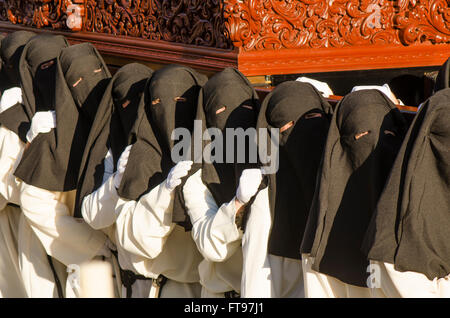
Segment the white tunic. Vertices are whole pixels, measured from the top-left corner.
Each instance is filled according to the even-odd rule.
[[[55,263],[59,262],[66,266],[80,265],[93,259],[98,253],[105,243],[106,237],[102,232],[94,230],[82,220],[73,217],[73,210],[75,198],[75,191],[63,192],[53,192],[22,183],[20,189],[20,203],[26,222],[22,222],[24,232],[21,239],[21,244],[25,255],[29,254],[30,259],[23,257],[23,266],[28,268],[28,272],[33,272],[41,278],[39,282],[30,287],[31,297],[54,297],[53,275],[48,276],[48,266],[44,260],[47,254],[53,258]],[[66,293],[67,297],[77,296],[69,281],[66,285]],[[40,275],[40,271],[45,266],[45,275]],[[60,278],[63,284],[64,277]],[[30,228],[25,228],[27,223]],[[48,294],[53,290],[53,295]]]
[[[333,277],[313,270],[312,266],[315,259],[308,254],[302,254],[303,269],[305,286],[305,296],[308,298],[368,298],[375,297],[380,293],[378,289],[371,290],[370,288],[361,287],[345,283]]]
[[[236,214],[236,207],[234,199],[230,202],[218,207],[212,195],[201,179],[201,169],[187,179],[183,191],[186,207],[193,226],[192,231],[192,236],[196,244],[198,249],[204,258],[199,267],[200,282],[202,286],[202,297],[224,297],[224,293],[232,291],[241,293],[241,283],[243,262],[242,247],[241,249],[242,232],[237,227],[235,222]]]
[[[121,246],[116,243],[116,220],[118,215],[116,212],[116,205],[119,198],[114,183],[114,164],[110,150],[104,160],[104,174],[101,187],[84,198],[82,204],[82,215],[85,221],[94,229],[103,231],[117,247],[118,262],[117,266],[113,266],[118,287],[122,298],[125,298],[127,294],[126,288],[122,284],[120,278],[120,269],[133,271],[136,274],[134,270],[133,263],[134,256],[130,253],[124,250]],[[137,280],[132,286],[131,298],[147,298],[149,294],[151,282],[150,280]]]
[[[450,275],[439,279],[429,280],[424,274],[410,271],[402,272],[395,270],[394,265],[389,263],[375,261],[371,261],[374,279],[374,289],[379,287],[376,297],[383,298],[383,297],[394,298],[450,298]]]
[[[268,245],[272,223],[268,193],[268,188],[264,188],[257,194],[253,203],[250,208],[249,215],[244,233],[237,228],[235,221],[236,209],[234,199],[228,203],[218,207],[212,195],[201,179],[201,172],[200,170],[188,179],[183,190],[186,204],[193,226],[192,234],[200,251],[205,258],[200,267],[200,273],[203,289],[203,296],[212,297],[217,297],[227,291],[234,290],[240,292],[242,298],[259,298],[304,297],[303,277],[301,261],[268,254]]]
[[[117,232],[116,243],[135,256],[132,261],[134,270],[143,276],[156,279],[161,274],[169,280],[162,289],[160,297],[199,297],[200,291],[198,265],[201,260],[201,256],[196,248],[195,244],[190,236],[190,232],[186,232],[183,228],[172,223],[173,192],[167,189],[165,181],[143,196],[137,201],[119,198],[116,208],[118,216],[116,223]],[[155,295],[153,290],[150,295]]]
[[[24,148],[24,145],[16,134],[8,129],[0,126],[0,298],[6,297],[8,298],[15,297],[22,298],[27,296],[24,284],[20,272],[18,250],[18,236],[19,222],[21,214],[20,208],[8,205],[8,202],[18,204],[18,189],[16,181],[12,174],[18,158],[20,158]]]

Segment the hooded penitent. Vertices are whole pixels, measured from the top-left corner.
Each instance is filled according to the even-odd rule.
[[[124,66],[117,71],[107,87],[100,104],[84,152],[80,168],[75,214],[76,217],[81,217],[81,204],[84,197],[94,191],[101,186],[104,173],[104,159],[109,149],[112,150],[113,157],[115,165],[125,147],[131,143],[131,131],[137,120],[138,107],[144,108],[144,104],[140,102],[145,86],[153,71],[149,68],[141,64],[136,63],[132,63]],[[143,109],[139,112],[143,115]]]
[[[376,90],[362,90],[346,95],[337,106],[330,127],[319,174],[320,180],[313,201],[301,249],[302,253],[310,253],[315,259],[312,269],[339,279],[343,282],[357,286],[366,287],[368,259],[361,251],[361,245],[371,217],[401,144],[406,130],[405,120],[400,112],[387,96]]]
[[[19,63],[23,50],[25,46],[30,39],[35,36],[35,33],[27,31],[17,31],[7,35],[2,41],[1,52],[1,56],[3,63],[2,72],[9,87],[20,86]]]
[[[396,159],[391,173],[379,201],[365,238],[363,248],[369,259],[391,263],[398,271],[410,271],[422,273],[431,280],[447,276],[450,272],[450,125],[450,89],[443,89],[431,97],[422,107],[418,113],[409,130]]]
[[[50,63],[54,63],[62,48],[68,47],[68,43],[64,37],[60,36],[39,35],[33,36],[32,32],[18,31],[7,36],[2,43],[2,58],[4,62],[3,72],[11,86],[21,86],[22,90],[22,104],[15,105],[0,114],[0,123],[18,135],[23,142],[27,142],[26,138],[26,134],[30,126],[31,119],[36,111],[47,110],[51,106],[52,101],[47,100],[41,95],[40,90],[51,90],[51,88],[45,88],[45,82],[49,86],[55,75],[55,67]]]
[[[213,163],[209,163],[203,158],[202,164],[192,168],[190,174],[194,173],[198,168],[202,168],[202,180],[212,194],[218,206],[228,202],[235,196],[241,173],[244,169],[255,167],[257,163],[257,157],[252,164],[249,155],[250,143],[257,141],[247,139],[244,149],[239,149],[238,140],[234,139],[234,147],[228,147],[226,143],[232,141],[227,139],[226,128],[235,129],[240,128],[244,130],[251,127],[255,128],[260,105],[257,94],[246,77],[237,70],[228,68],[214,75],[204,86],[199,95],[199,99],[196,119],[202,121],[202,131],[211,128],[218,129],[223,137],[223,147],[222,156],[219,156],[217,150],[212,154],[217,156],[210,158]],[[242,163],[237,163],[239,152],[243,155],[240,159],[244,159]],[[202,153],[205,154],[205,148],[209,142],[204,141]]]
[[[269,253],[279,256],[300,259],[299,250],[315,188],[316,177],[323,151],[332,114],[332,107],[311,84],[291,81],[280,84],[265,98],[259,114],[257,127],[267,129],[276,128],[280,129],[279,158],[279,168],[277,172],[269,175],[269,201],[273,222],[269,244]],[[263,162],[268,162],[264,158]]]
[[[165,180],[171,168],[177,163],[172,162],[171,153],[174,143],[171,139],[172,131],[176,128],[185,128],[192,130],[198,94],[201,87],[206,81],[206,77],[187,67],[176,65],[169,65],[153,73],[146,86],[141,101],[145,106],[139,105],[136,124],[132,130],[131,141],[133,145],[130,152],[127,164],[118,192],[119,196],[127,199],[136,200],[142,195],[155,187]]]
[[[33,141],[24,153],[21,161],[14,174],[28,184],[51,191],[67,191],[76,189],[79,169],[82,156],[89,132],[105,89],[110,79],[110,74],[103,60],[95,48],[89,42],[65,48],[61,52],[58,59],[54,59],[40,67],[41,70],[55,69],[54,75],[46,77],[33,86],[36,98],[36,107],[42,110],[56,110],[56,128],[48,133],[41,133]]]

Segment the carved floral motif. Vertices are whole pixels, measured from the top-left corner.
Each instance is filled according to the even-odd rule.
[[[73,0],[85,5],[85,15],[83,19],[83,31],[116,35],[227,49],[239,47],[246,51],[253,51],[269,49],[316,48],[382,45],[414,45],[422,43],[450,43],[450,15],[449,0]],[[40,28],[66,29],[66,9],[71,0],[0,0],[0,20]]]
[[[187,44],[221,48],[230,48],[231,44],[228,39],[227,32],[224,26],[223,11],[223,1],[218,0],[102,0],[87,0],[87,13],[83,30],[88,31],[129,36]]]
[[[235,46],[240,47],[247,51],[268,49],[341,47],[384,44],[407,45],[426,42],[439,43],[450,43],[450,9],[446,0],[225,0],[225,11],[224,15],[227,20],[226,26],[230,32],[231,40]]]
[[[21,24],[28,26],[39,28],[46,27],[50,27],[54,29],[67,29],[65,22],[66,18],[66,12],[67,6],[72,2],[65,0],[0,0],[0,21],[9,21],[15,24]]]

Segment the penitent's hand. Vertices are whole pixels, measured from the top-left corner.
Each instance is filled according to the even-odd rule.
[[[119,189],[122,179],[125,170],[127,165],[128,160],[132,145],[130,145],[125,148],[120,157],[117,163],[117,171],[115,172],[114,179],[114,184],[117,190],[118,189]]]
[[[174,190],[180,183],[181,185],[181,179],[187,175],[192,166],[193,162],[191,161],[180,161],[171,169],[166,180],[166,186],[170,191]]]
[[[40,133],[48,133],[52,129],[56,127],[56,116],[55,111],[46,111],[44,112],[36,112],[32,119],[31,126],[29,130],[26,135],[27,141],[31,143],[34,138]]]
[[[262,173],[261,169],[245,169],[242,173],[239,181],[239,185],[236,194],[236,206],[238,210],[244,205],[250,201],[250,200],[257,192],[262,180]]]

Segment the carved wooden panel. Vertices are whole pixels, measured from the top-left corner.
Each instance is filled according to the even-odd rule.
[[[85,31],[137,37],[155,40],[162,40],[170,42],[226,49],[231,47],[223,16],[223,0],[87,0],[86,18],[84,24]]]
[[[448,58],[450,50],[450,15],[449,0],[0,0],[0,20],[14,23],[0,22],[0,29],[7,31],[27,26],[40,29],[44,32],[61,33],[76,42],[91,41],[103,52],[113,58],[145,61],[149,63],[180,63],[212,71],[228,66],[236,66],[246,75],[257,75],[299,73],[440,65]],[[68,20],[73,31],[81,28],[81,32],[69,33],[66,25],[67,13],[71,1],[84,5],[82,22],[72,13]]]
[[[397,45],[408,45],[420,43],[450,43],[450,9],[446,0],[293,0],[225,0],[225,16],[232,41],[235,46],[241,47],[246,51],[271,49],[294,48],[338,48],[350,46]]]
[[[18,24],[37,28],[50,27],[53,29],[68,29],[65,22],[67,17],[66,10],[68,5],[72,4],[72,2],[67,0],[0,0],[0,21],[9,21],[14,24]]]

